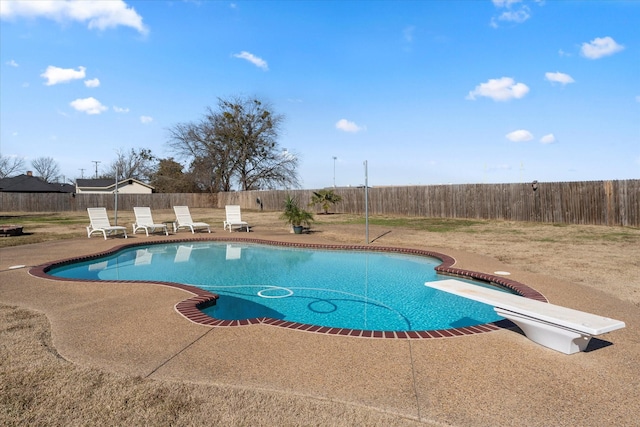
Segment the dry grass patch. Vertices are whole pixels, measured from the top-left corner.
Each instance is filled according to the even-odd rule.
[[[0,425],[11,426],[36,425],[42,426],[75,425],[208,425],[262,426],[283,425],[329,425],[412,426],[426,424],[369,408],[283,393],[210,385],[169,382],[122,376],[95,369],[76,366],[59,356],[52,345],[49,325],[45,316],[20,308],[0,305]]]

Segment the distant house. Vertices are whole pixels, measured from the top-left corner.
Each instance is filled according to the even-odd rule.
[[[112,179],[77,179],[76,182],[75,192],[79,194],[111,194],[115,193],[116,187],[116,182]],[[130,178],[119,181],[117,185],[117,192],[123,194],[149,194],[153,192],[154,187],[135,179]]]
[[[38,177],[33,176],[32,172],[28,171],[27,173],[12,177],[8,177],[0,179],[0,192],[25,193],[72,193],[76,191],[75,186],[70,184],[58,183],[49,183]]]

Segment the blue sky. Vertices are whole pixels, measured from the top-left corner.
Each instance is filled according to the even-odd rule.
[[[115,160],[117,151],[147,148],[160,158],[174,156],[167,146],[168,129],[176,124],[200,120],[208,107],[216,107],[218,97],[259,96],[285,117],[279,145],[300,157],[299,172],[303,188],[364,184],[364,160],[368,163],[369,186],[629,179],[640,177],[640,1],[469,0],[393,1],[15,1],[1,0],[0,5],[0,154],[24,158],[27,166],[37,157],[54,157],[66,179],[94,176],[96,160],[100,171]]]

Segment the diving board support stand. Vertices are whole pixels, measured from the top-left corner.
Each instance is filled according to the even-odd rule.
[[[523,297],[521,296],[452,279],[438,281],[426,282],[426,286],[493,306],[496,313],[516,324],[529,339],[541,345],[566,354],[572,354],[585,350],[592,337],[626,327],[625,323],[621,321],[584,312]]]

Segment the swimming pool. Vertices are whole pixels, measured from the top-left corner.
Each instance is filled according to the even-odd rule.
[[[53,267],[46,272],[54,277],[82,280],[175,282],[194,286],[220,296],[215,305],[200,310],[214,319],[235,321],[247,319],[266,318],[289,322],[333,328],[373,331],[420,331],[459,328],[494,322],[501,319],[490,306],[425,287],[424,282],[446,278],[434,270],[442,261],[437,258],[375,251],[302,248],[251,243],[214,241],[196,242],[191,241],[126,247],[113,253],[88,260]]]

